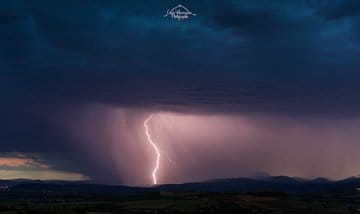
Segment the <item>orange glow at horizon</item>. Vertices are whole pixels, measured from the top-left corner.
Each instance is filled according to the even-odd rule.
[[[17,167],[25,167],[32,166],[40,168],[48,169],[49,167],[49,166],[43,163],[37,162],[37,161],[30,158],[16,157],[0,157],[0,166]]]

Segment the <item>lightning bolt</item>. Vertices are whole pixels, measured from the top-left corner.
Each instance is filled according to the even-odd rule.
[[[156,154],[156,163],[154,168],[152,172],[152,174],[153,184],[156,185],[157,183],[157,172],[159,168],[160,158],[161,156],[160,151],[156,144],[153,142],[149,133],[149,131],[148,122],[152,119],[153,115],[150,115],[144,122],[145,132],[147,139],[149,143],[153,148]]]

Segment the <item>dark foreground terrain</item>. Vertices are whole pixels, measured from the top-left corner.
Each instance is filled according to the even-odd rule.
[[[3,194],[0,205],[0,213],[5,214],[25,213],[44,214],[50,214],[63,213],[70,214],[74,213],[83,214],[143,213],[360,213],[359,210],[360,205],[359,194],[353,193],[338,195],[289,195],[278,193],[249,193],[245,194],[225,193],[209,193],[187,192],[181,193],[162,192],[158,193],[153,193],[141,194],[125,197],[104,197],[78,194],[68,195],[60,195],[44,193],[38,195],[34,194],[19,195],[13,194],[5,196]]]
[[[332,182],[322,179],[308,181],[285,177],[273,177],[264,179],[229,179],[198,183],[193,183],[178,185],[166,185],[149,188],[98,185],[79,182],[71,182],[53,181],[49,182],[21,180],[11,181],[0,181],[0,214],[30,213],[39,214],[54,214],[58,213],[73,214],[77,213],[86,214],[144,213],[360,213],[360,202],[359,179],[349,179],[337,182]]]

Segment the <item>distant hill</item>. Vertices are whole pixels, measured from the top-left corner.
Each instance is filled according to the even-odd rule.
[[[180,184],[174,184],[162,185],[157,188],[163,191],[197,191],[220,192],[243,192],[266,191],[275,191],[291,193],[302,193],[331,192],[352,191],[356,188],[360,187],[360,178],[347,179],[339,181],[331,181],[324,178],[320,178],[312,180],[308,180],[299,178],[295,178],[284,176],[275,176],[277,177],[251,178],[240,178],[222,179],[205,182],[200,182]]]
[[[265,177],[253,178],[238,178],[220,179],[202,182],[196,182],[180,184],[168,184],[151,187],[110,186],[112,185],[93,184],[89,182],[79,181],[47,181],[20,179],[14,180],[0,180],[0,191],[23,192],[55,192],[64,193],[68,192],[99,193],[129,193],[144,192],[167,191],[175,192],[184,191],[224,192],[242,192],[273,191],[289,193],[307,193],[330,192],[341,192],[354,191],[355,189],[360,187],[360,178],[354,177],[338,181],[333,181],[323,178],[318,178],[313,180],[309,180],[284,176],[263,176]]]

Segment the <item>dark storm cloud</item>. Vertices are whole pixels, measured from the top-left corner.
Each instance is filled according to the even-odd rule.
[[[358,116],[360,87],[358,83],[360,62],[356,57],[360,54],[358,1],[329,1],[320,7],[315,7],[307,1],[290,3],[286,1],[273,2],[265,1],[187,1],[181,2],[199,16],[181,22],[163,17],[167,10],[180,2],[173,1],[25,1],[0,1],[0,61],[1,137],[3,153],[17,150],[33,152],[48,152],[60,168],[80,169],[90,174],[93,170],[81,163],[75,166],[57,161],[59,154],[73,154],[73,149],[66,143],[71,141],[51,118],[64,108],[74,105],[88,103],[102,103],[115,106],[207,113],[212,112],[296,115],[300,117],[339,117]],[[86,153],[73,158],[86,163]],[[111,168],[106,173],[111,175]]]
[[[320,9],[320,14],[323,15],[329,19],[341,19],[349,17],[358,16],[360,15],[360,3],[359,1],[351,0],[344,0],[346,1],[341,1],[341,3],[335,5],[331,5],[331,4],[321,10]]]
[[[360,90],[356,85],[348,82],[359,78],[357,71],[359,64],[356,59],[359,49],[357,33],[344,21],[333,22],[323,18],[332,14],[331,5],[319,8],[311,7],[305,3],[286,4],[246,1],[188,3],[191,8],[199,13],[198,17],[182,22],[162,18],[165,9],[172,6],[172,2],[133,3],[112,1],[104,2],[97,1],[85,2],[61,2],[41,1],[33,3],[17,1],[4,7],[1,19],[4,25],[2,60],[6,66],[11,66],[11,72],[4,74],[16,84],[22,84],[15,90],[22,90],[34,93],[41,99],[69,99],[106,102],[116,105],[149,106],[164,108],[171,108],[175,105],[212,110],[216,106],[219,111],[262,111],[264,104],[271,113],[320,113],[324,102],[333,102],[336,107],[333,113],[348,113],[348,105],[354,105],[353,111],[359,105],[354,96]],[[296,102],[313,103],[308,109]],[[356,17],[350,15],[350,23],[357,22]],[[354,3],[341,4],[344,10]]]

